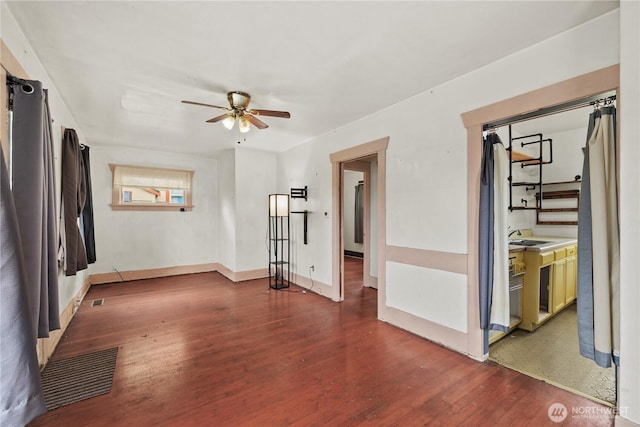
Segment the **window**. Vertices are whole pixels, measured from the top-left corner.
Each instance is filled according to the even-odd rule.
[[[190,211],[193,207],[191,203],[192,191],[192,178],[195,171],[124,165],[109,164],[113,178],[111,206],[113,210],[171,210]]]

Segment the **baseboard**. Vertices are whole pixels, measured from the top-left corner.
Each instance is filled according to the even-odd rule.
[[[364,258],[364,254],[361,252],[346,250],[344,250],[344,255],[358,258]]]
[[[92,285],[118,282],[122,282],[170,276],[217,271],[219,266],[217,263],[202,264],[179,266],[168,267],[140,270],[135,270],[116,272],[93,274],[89,276],[89,283]]]
[[[217,264],[216,270],[224,276],[230,280],[234,282],[238,282],[257,279],[264,278],[269,276],[269,272],[267,268],[241,271],[237,272],[233,271],[221,264]]]
[[[398,309],[386,306],[383,314],[379,313],[379,319],[399,328],[406,330],[433,342],[463,354],[468,354],[467,341],[467,334],[449,327],[424,319]]]
[[[317,280],[312,280],[304,276],[299,275],[295,273],[292,273],[292,282],[296,285],[323,296],[330,298],[332,287],[328,285]]]
[[[366,282],[365,281],[365,286],[376,289],[378,289],[378,278],[373,276],[368,276]]]
[[[252,270],[248,270],[236,272],[218,263],[208,263],[193,265],[179,266],[140,270],[135,270],[94,274],[89,276],[90,285],[122,282],[163,277],[217,271],[233,282],[238,282],[263,278],[268,277],[268,268]]]
[[[77,309],[91,286],[88,278],[79,290],[69,302],[65,308],[60,314],[60,324],[61,328],[59,330],[51,331],[48,338],[39,338],[37,342],[37,348],[38,362],[41,369],[45,366],[70,323]]]
[[[632,421],[622,417],[619,414],[615,416],[614,426],[619,427],[640,427],[640,424],[636,424],[636,423]]]

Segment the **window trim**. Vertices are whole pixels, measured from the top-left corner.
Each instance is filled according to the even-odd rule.
[[[193,176],[195,171],[191,170],[155,167],[108,163],[112,174],[111,188],[112,186],[112,200],[109,205],[113,211],[190,211],[195,207],[192,203]],[[145,203],[123,203],[120,198],[121,186],[115,184],[116,170],[119,167],[123,167],[149,170],[161,173],[164,171],[171,172],[187,172],[189,177],[189,187],[184,189],[184,204]]]

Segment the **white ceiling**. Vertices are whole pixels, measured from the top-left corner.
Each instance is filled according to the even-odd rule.
[[[270,127],[264,130],[251,129],[243,145],[274,151],[284,150],[431,88],[619,7],[617,1],[503,2],[360,1],[348,2],[221,2],[78,2],[56,1],[47,2],[11,1],[6,2],[81,127],[90,145],[119,145],[213,156],[219,150],[234,147],[239,134],[228,131],[220,124],[208,124],[204,121],[220,114],[220,110],[181,104],[182,99],[226,106],[226,91],[241,90],[251,94],[253,108],[291,111],[291,119],[263,117]]]

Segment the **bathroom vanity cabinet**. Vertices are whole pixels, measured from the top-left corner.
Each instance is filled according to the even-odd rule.
[[[575,240],[544,242],[539,245],[527,248],[523,254],[526,270],[524,277],[524,283],[522,303],[522,320],[518,328],[532,331],[559,312],[574,301],[576,297],[576,248]]]

